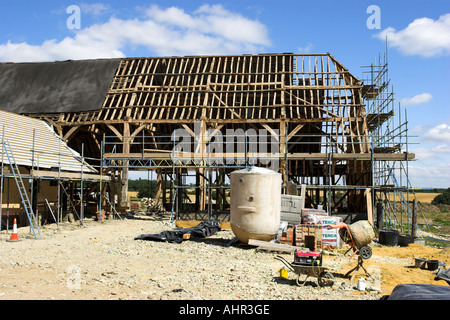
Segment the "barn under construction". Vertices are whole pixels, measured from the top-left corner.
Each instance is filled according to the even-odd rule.
[[[358,78],[330,54],[282,54],[130,58],[34,63],[0,64],[0,109],[44,120],[50,124],[69,147],[83,154],[86,160],[99,159],[99,174],[109,178],[100,191],[109,194],[108,199],[118,198],[116,211],[129,209],[128,182],[130,170],[150,170],[156,174],[157,186],[156,203],[179,216],[187,212],[210,215],[227,212],[229,201],[227,197],[229,173],[238,168],[252,166],[267,167],[280,172],[283,178],[283,192],[288,193],[289,186],[306,187],[306,207],[324,206],[331,214],[346,214],[351,219],[360,214],[374,214],[377,202],[385,205],[384,220],[390,222],[396,219],[389,212],[391,195],[409,210],[410,192],[407,165],[415,156],[408,151],[407,118],[394,105],[394,96],[388,73],[386,57],[379,57],[378,62],[363,68],[363,76]],[[195,193],[194,199],[187,196],[188,190]],[[104,208],[112,203],[105,201]]]

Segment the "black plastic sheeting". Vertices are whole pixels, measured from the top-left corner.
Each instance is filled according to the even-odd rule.
[[[96,59],[91,60],[73,60],[52,62],[30,63],[0,63],[0,110],[21,114],[50,113],[59,113],[89,111],[97,110],[101,108],[119,63],[120,59]]]
[[[174,243],[181,243],[183,240],[183,235],[189,233],[191,234],[191,238],[204,238],[212,235],[216,233],[221,230],[219,221],[210,220],[201,222],[199,225],[189,228],[185,228],[177,230],[170,230],[155,234],[143,234],[138,236],[133,240],[141,240],[160,241]]]
[[[395,287],[390,295],[384,296],[380,300],[450,300],[450,287],[448,286],[437,285],[427,284],[400,284]]]
[[[436,280],[445,280],[450,286],[450,269],[448,270],[440,268],[437,273],[435,279]]]

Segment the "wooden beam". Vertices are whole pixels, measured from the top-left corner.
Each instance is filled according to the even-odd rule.
[[[123,137],[121,133],[113,126],[109,124],[107,124],[107,126],[116,136],[118,138],[122,141],[123,141]]]
[[[81,172],[67,172],[63,171],[59,172],[55,171],[35,170],[32,170],[30,174],[34,177],[49,178],[58,179],[58,177],[63,178],[61,179],[77,180],[81,179]],[[111,177],[107,175],[100,176],[99,174],[91,174],[83,172],[82,178],[86,180],[90,180],[99,181],[100,179],[104,181],[111,181]]]
[[[367,219],[372,226],[373,226],[373,216],[372,199],[371,189],[366,187],[364,194],[366,198],[367,212]]]
[[[121,169],[121,189],[120,198],[119,202],[121,207],[128,207],[128,176],[129,170],[126,166]],[[123,136],[123,153],[126,154],[130,152],[130,147],[131,139],[129,138],[130,134],[130,124],[128,123],[124,123]]]
[[[149,126],[149,124],[142,124],[144,125],[140,125],[137,129],[135,129],[131,135],[132,138],[136,137],[142,130]]]
[[[300,130],[304,127],[305,123],[302,123],[298,125],[288,134],[287,141],[288,141]]]
[[[68,132],[64,135],[63,140],[67,143],[68,143],[70,139],[73,135],[80,127],[80,125],[76,126],[74,126],[70,128]]]
[[[259,249],[271,251],[290,252],[292,252],[297,249],[299,249],[302,247],[293,246],[285,244],[275,243],[258,240],[253,239],[249,239],[248,241],[248,245],[255,246]]]
[[[195,136],[194,130],[193,132],[190,127],[185,124],[182,124],[183,128],[193,137]]]
[[[277,140],[275,141],[279,141],[280,138],[278,134],[270,127],[266,124],[262,124],[262,126]]]

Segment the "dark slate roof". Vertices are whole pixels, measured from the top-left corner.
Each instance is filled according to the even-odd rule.
[[[113,79],[114,74],[119,64],[120,59],[100,59],[96,60],[74,60],[37,63],[0,63],[0,110],[21,114],[46,113],[59,113],[89,111],[100,109]]]

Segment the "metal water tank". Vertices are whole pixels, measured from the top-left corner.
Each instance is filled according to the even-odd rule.
[[[232,230],[236,237],[243,243],[248,243],[249,239],[268,241],[272,240],[277,234],[280,224],[281,200],[281,191],[282,177],[280,173],[264,168],[253,167],[232,172],[230,176],[230,222]]]

